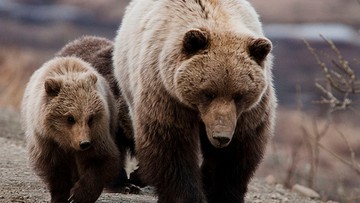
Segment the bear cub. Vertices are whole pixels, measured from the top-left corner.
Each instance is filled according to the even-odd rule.
[[[76,57],[55,57],[33,73],[25,90],[22,105],[22,119],[26,137],[31,164],[36,173],[46,183],[51,195],[51,202],[73,202],[82,203],[95,202],[100,195],[105,185],[116,177],[120,168],[119,151],[115,143],[115,130],[117,126],[117,111],[115,107],[115,102],[108,84],[104,77],[99,74],[91,65]]]
[[[83,36],[65,45],[55,56],[75,56],[91,64],[97,72],[101,74],[107,81],[111,89],[111,91],[115,99],[115,103],[118,114],[117,118],[116,141],[117,146],[120,152],[120,170],[117,178],[106,188],[113,192],[132,193],[139,193],[141,189],[137,186],[144,187],[145,185],[138,176],[137,170],[127,175],[126,166],[126,156],[129,151],[131,158],[135,158],[134,139],[132,125],[127,104],[119,87],[114,75],[114,70],[112,60],[114,46],[113,42],[103,37],[91,36]]]

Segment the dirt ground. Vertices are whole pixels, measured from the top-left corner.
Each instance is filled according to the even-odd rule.
[[[27,160],[27,154],[24,137],[20,127],[19,114],[16,110],[0,110],[0,202],[20,202],[29,203],[48,202],[50,198],[49,194],[45,186],[29,167]],[[283,203],[287,202],[302,203],[315,203],[320,201],[301,196],[286,189],[281,185],[269,185],[264,181],[255,178],[249,186],[249,191],[246,198],[246,202],[263,203]],[[145,188],[142,194],[138,195],[128,195],[109,193],[103,193],[97,202],[102,203],[113,203],[117,202],[130,203],[154,203],[157,199],[151,188]]]

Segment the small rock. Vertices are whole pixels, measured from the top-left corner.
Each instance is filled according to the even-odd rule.
[[[308,197],[316,199],[320,198],[320,195],[318,193],[311,189],[307,187],[297,184],[295,184],[292,188],[292,190],[301,194]]]
[[[282,199],[281,195],[276,193],[275,194],[271,194],[270,198],[271,196],[271,199],[278,200]]]
[[[274,176],[272,175],[268,175],[265,179],[265,181],[269,184],[274,185],[272,184],[276,184],[276,180]]]
[[[260,199],[260,195],[255,194],[253,197],[255,199]]]
[[[276,184],[275,189],[276,191],[282,195],[284,195],[286,191],[285,190],[283,186],[284,185],[278,184]]]
[[[271,197],[271,199],[277,199],[276,195],[274,194],[272,194]]]
[[[285,187],[281,184],[276,184],[275,187],[277,190],[283,190],[284,188]]]
[[[281,200],[281,203],[289,203],[289,199],[285,197],[285,198]]]

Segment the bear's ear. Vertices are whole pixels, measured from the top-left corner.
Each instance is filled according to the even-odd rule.
[[[44,84],[46,93],[48,94],[46,95],[52,96],[53,96],[53,97],[58,95],[60,91],[62,84],[61,80],[58,80],[54,78],[50,78],[46,79],[46,80]]]
[[[209,35],[208,31],[197,29],[191,29],[184,35],[183,42],[183,52],[186,54],[194,54],[199,51],[204,49],[208,46],[209,42]]]
[[[272,48],[272,44],[271,43],[268,39],[263,38],[260,38],[256,39],[251,39],[249,44],[248,46],[248,50],[250,57],[251,57],[260,65],[262,65],[262,63],[270,52]]]
[[[90,78],[91,83],[95,85],[98,79],[96,75],[94,73],[90,73],[89,76],[89,80]]]

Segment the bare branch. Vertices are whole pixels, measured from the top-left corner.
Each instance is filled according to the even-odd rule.
[[[315,83],[316,87],[322,91],[324,93],[326,97],[321,97],[323,98],[319,101],[316,101],[316,103],[323,104],[327,104],[331,107],[331,111],[344,110],[348,108],[352,103],[352,99],[351,101],[348,97],[348,93],[345,93],[344,96],[343,100],[341,101],[337,98],[335,97],[331,91],[332,90],[328,90],[320,84],[319,83]]]
[[[322,35],[320,35],[323,39],[325,41],[330,45],[331,49],[335,52],[338,57],[338,60],[340,64],[340,66],[350,78],[350,79],[355,81],[356,80],[356,76],[354,71],[350,67],[348,61],[344,59],[342,55],[336,46],[333,42]]]
[[[337,128],[335,126],[335,129],[337,132],[342,138],[346,144],[348,149],[349,149],[350,153],[351,161],[352,161],[352,165],[353,165],[358,168],[360,169],[360,163],[358,162],[357,162],[356,158],[356,154],[354,150],[351,146],[344,134]]]
[[[359,166],[352,163],[352,162],[345,159],[341,156],[336,153],[325,146],[319,142],[318,141],[318,146],[323,149],[323,150],[327,152],[339,161],[353,169],[359,176],[360,174],[360,168]]]

